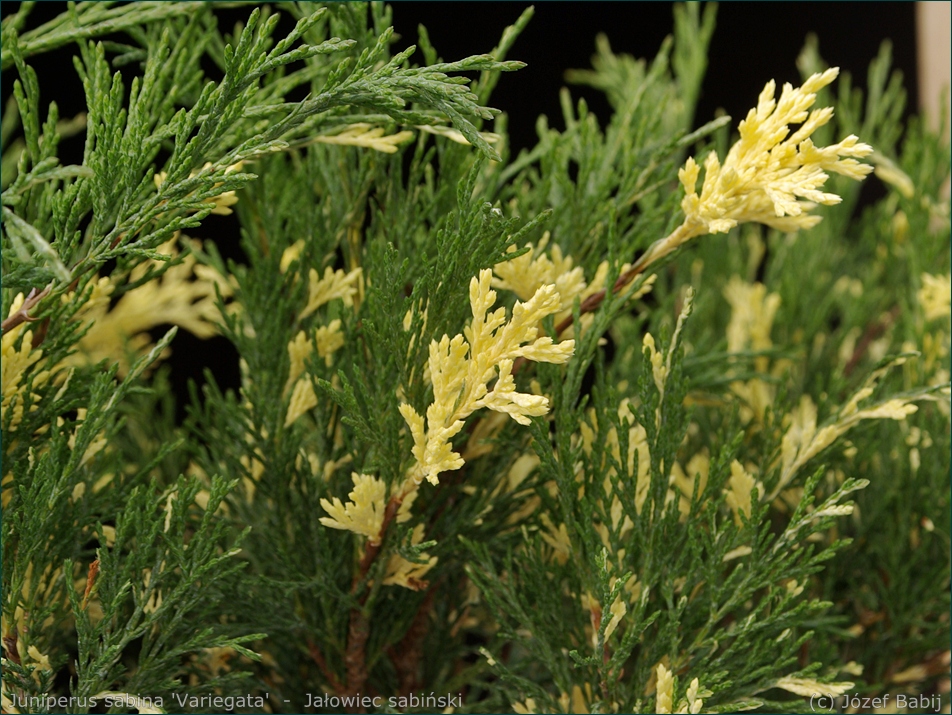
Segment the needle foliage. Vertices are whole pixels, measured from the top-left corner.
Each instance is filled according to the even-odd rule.
[[[716,9],[677,5],[672,34],[650,61],[615,53],[601,36],[591,69],[570,71],[566,79],[604,91],[613,113],[604,123],[564,89],[561,118],[539,117],[535,147],[512,153],[504,113],[489,106],[492,89],[523,64],[509,59],[533,11],[523,13],[486,54],[445,62],[422,26],[418,46],[395,53],[390,6],[360,3],[239,5],[244,21],[225,31],[219,16],[235,4],[79,2],[43,26],[31,22],[29,2],[2,21],[2,66],[14,83],[2,122],[2,688],[4,712],[807,712],[818,698],[903,696],[929,712],[948,702],[950,626],[949,145],[917,119],[902,124],[905,94],[885,44],[861,89],[826,65],[813,39],[797,59],[802,87],[766,88],[746,119],[694,117]],[[240,359],[240,387],[226,387],[214,368],[189,395],[175,393],[166,361],[179,333],[228,341]],[[63,118],[30,63],[62,47],[74,54],[62,77],[83,87],[86,113]],[[62,164],[59,143],[83,137],[82,162]],[[218,215],[233,215],[235,233],[210,240]],[[882,198],[860,201],[870,183]]]

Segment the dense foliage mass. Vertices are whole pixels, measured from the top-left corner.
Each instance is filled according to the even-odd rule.
[[[861,91],[808,44],[799,58],[801,87],[767,85],[747,117],[695,124],[694,112],[714,23],[714,7],[676,7],[672,35],[651,62],[614,53],[602,37],[591,70],[570,72],[569,80],[604,90],[614,113],[604,126],[565,90],[561,120],[539,119],[537,146],[512,156],[503,113],[486,106],[502,73],[521,67],[506,57],[532,12],[524,13],[489,54],[443,62],[421,27],[419,49],[392,54],[391,8],[378,4],[280,4],[298,22],[277,38],[278,14],[262,6],[230,33],[219,30],[214,3],[77,3],[55,21],[30,29],[29,2],[2,22],[2,65],[17,77],[2,123],[2,301],[3,708],[5,712],[306,712],[319,711],[712,712],[805,710],[867,695],[934,712],[949,692],[950,522],[950,406],[949,146],[917,121],[901,125],[905,96],[885,45]],[[228,339],[240,355],[241,389],[221,389],[212,373],[178,421],[166,360],[176,330]],[[35,56],[71,44],[88,111],[73,119],[40,102]],[[236,214],[242,259],[203,236],[210,215]],[[78,132],[86,137],[82,164],[62,165],[57,143]],[[861,186],[876,182],[884,198],[858,209]]]

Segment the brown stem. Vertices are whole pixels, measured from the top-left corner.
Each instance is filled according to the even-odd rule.
[[[338,695],[343,695],[347,692],[345,687],[328,667],[325,659],[317,644],[309,636],[308,641],[308,651],[320,670],[323,676]]]
[[[367,547],[359,565],[360,571],[353,581],[352,588],[352,594],[356,593],[359,583],[365,579],[370,569],[379,553],[387,531],[389,526],[395,517],[403,499],[392,496],[386,506],[379,536],[376,543],[368,542]]]
[[[634,280],[650,263],[639,260],[636,264],[618,277],[612,289],[612,294],[617,294]],[[593,312],[599,308],[606,296],[607,290],[603,289],[588,296],[580,305],[580,315]],[[558,337],[574,323],[574,315],[569,315],[556,326],[555,332]],[[518,357],[514,362],[511,371],[514,375],[518,372],[527,360],[525,357]]]
[[[860,341],[856,346],[852,355],[844,368],[844,375],[849,377],[866,353],[871,343],[885,332],[895,321],[898,317],[900,312],[900,307],[896,306],[879,321],[874,322],[868,326]]]
[[[17,644],[18,640],[17,635],[4,635],[2,638],[3,647],[6,652],[8,659],[18,665],[20,665],[21,661]]]
[[[590,624],[596,634],[598,632],[601,626],[602,612],[600,604],[596,604],[590,612]]]
[[[19,309],[13,314],[0,323],[0,330],[4,333],[11,329],[16,327],[24,322],[31,322],[36,319],[31,317],[28,311],[32,308],[50,293],[53,284],[52,283],[38,293],[34,287],[30,292]]]
[[[423,654],[423,640],[428,629],[430,614],[438,587],[430,587],[419,607],[412,623],[406,634],[397,646],[388,649],[388,653],[397,671],[400,684],[400,695],[407,696],[419,687],[418,675],[419,663]]]
[[[672,252],[688,240],[700,234],[698,226],[686,222],[680,225],[669,235],[654,242],[630,268],[619,276],[613,285],[612,294],[617,294],[626,287],[639,275],[644,272],[651,265]],[[594,312],[603,302],[607,294],[606,290],[602,289],[586,298],[580,305],[580,314]],[[556,336],[560,335],[574,323],[574,316],[570,315],[556,326]],[[519,357],[514,362],[511,372],[515,375],[526,361],[525,357]]]
[[[112,241],[110,245],[110,249],[115,249],[123,240],[127,238],[127,232],[122,232]],[[139,227],[129,238],[131,239],[136,237],[141,231],[143,227]],[[167,204],[166,200],[159,203],[160,206]]]
[[[357,694],[366,682],[368,675],[366,668],[366,645],[369,635],[369,621],[359,608],[354,608],[351,612],[348,633],[348,643],[345,655],[345,661],[347,680],[347,693],[351,695]],[[364,708],[359,708],[354,712],[365,712]]]
[[[365,591],[358,601],[359,605],[352,608],[349,621],[347,646],[344,659],[347,677],[346,692],[352,695],[356,694],[363,688],[368,676],[366,668],[366,645],[370,630],[370,624],[364,609],[369,593]],[[395,518],[401,502],[396,496],[392,496],[387,504],[378,543],[368,543],[359,565],[359,572],[352,581],[351,595],[357,595],[361,584],[365,581],[370,569],[379,555],[383,541],[389,526]],[[363,712],[362,708],[357,712]]]
[[[86,610],[88,604],[88,600],[98,575],[100,567],[100,561],[98,557],[89,565],[84,595],[81,605],[82,610]]]
[[[34,333],[31,343],[31,347],[34,349],[38,348],[44,341],[48,332],[50,322],[50,318],[48,317],[41,321]]]

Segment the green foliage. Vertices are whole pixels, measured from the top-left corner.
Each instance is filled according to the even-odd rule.
[[[949,260],[948,145],[916,119],[903,126],[904,90],[884,45],[862,91],[845,75],[816,99],[837,114],[811,136],[819,148],[856,133],[867,144],[885,198],[862,205],[860,183],[834,175],[825,187],[843,202],[814,209],[820,225],[789,234],[744,219],[725,235],[701,235],[656,263],[646,251],[688,221],[679,171],[688,157],[728,151],[731,120],[724,117],[696,126],[694,115],[714,26],[713,5],[676,7],[673,33],[650,62],[615,53],[601,36],[591,70],[572,70],[567,79],[605,92],[614,113],[604,125],[565,89],[559,122],[539,117],[537,146],[510,157],[503,114],[487,105],[532,14],[522,13],[489,54],[443,62],[422,26],[419,47],[392,54],[391,8],[376,3],[282,4],[294,22],[280,34],[281,14],[257,7],[230,34],[219,31],[215,3],[71,4],[63,17],[29,30],[30,2],[4,20],[2,66],[18,76],[2,123],[3,415],[3,694],[5,711],[314,711],[319,693],[339,699],[326,707],[395,711],[673,712],[807,711],[810,693],[934,694],[949,674]],[[193,383],[180,421],[167,357],[177,330],[227,341],[239,355],[241,388],[226,389],[212,370],[201,390]],[[33,57],[72,44],[88,113],[65,121],[54,103],[42,108]],[[230,245],[200,240],[210,215],[235,213],[240,230]],[[86,138],[81,165],[61,165],[58,143],[79,132]],[[815,38],[797,60],[804,78],[826,69]],[[484,319],[502,352],[485,367]],[[479,307],[491,275],[499,307]],[[453,702],[420,701],[423,692],[453,696]],[[515,335],[533,309],[542,317]]]

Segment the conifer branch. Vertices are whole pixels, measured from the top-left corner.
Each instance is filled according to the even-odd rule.
[[[949,366],[948,142],[915,123],[904,129],[904,93],[885,46],[870,68],[865,92],[825,65],[812,39],[799,59],[800,86],[768,82],[732,137],[729,117],[693,124],[714,24],[714,5],[676,7],[673,32],[652,60],[619,54],[600,36],[592,69],[566,75],[608,95],[607,122],[564,90],[561,121],[540,118],[535,146],[515,147],[490,92],[512,70],[531,8],[507,27],[491,53],[443,61],[422,26],[417,49],[394,50],[393,8],[381,3],[291,4],[287,27],[277,12],[235,3],[77,3],[39,28],[29,2],[3,19],[0,65],[16,74],[3,122],[2,269],[2,709],[46,713],[71,696],[76,710],[203,711],[715,712],[804,710],[811,698],[902,691],[930,699],[949,674]],[[63,122],[40,65],[56,47],[76,57],[57,78],[85,95],[86,110]],[[887,194],[854,219],[858,182],[874,169]],[[181,369],[211,355],[203,386],[180,390]],[[64,166],[59,145],[82,130],[83,161]],[[231,33],[218,28],[225,6],[246,20]],[[516,374],[527,358],[539,363],[532,375]]]

